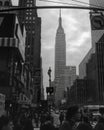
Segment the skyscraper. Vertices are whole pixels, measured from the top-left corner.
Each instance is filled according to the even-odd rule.
[[[64,76],[65,72],[66,60],[66,46],[65,35],[64,30],[62,26],[61,10],[60,9],[59,21],[58,30],[57,28],[56,36],[55,51],[55,85],[56,89],[55,96],[55,101],[56,103],[61,101],[63,99],[64,95],[64,88],[65,90],[64,85],[64,81],[65,83]]]
[[[91,36],[92,44],[91,48],[80,64],[79,67],[79,77],[80,79],[84,78],[88,79],[87,91],[88,90],[89,90],[94,93],[95,90],[94,100],[91,100],[95,102],[95,98],[100,103],[104,101],[104,97],[103,82],[103,71],[102,67],[103,59],[103,51],[104,35],[104,11],[99,11],[92,10],[94,11],[90,11],[91,30]],[[102,0],[89,0],[89,2],[91,6],[93,5],[100,8],[100,7],[104,7],[104,1]],[[94,86],[94,89],[91,88],[93,88]],[[92,89],[93,91],[90,90]],[[96,94],[96,98],[95,96]],[[91,86],[92,84],[92,87]]]
[[[28,10],[23,10],[19,11],[19,18],[22,25],[22,23],[25,24],[27,36],[26,41],[26,62],[30,64],[31,67],[29,68],[32,68],[31,64],[32,65],[34,65],[34,67],[37,67],[37,69],[40,63],[41,45],[41,18],[37,16],[37,10],[35,9],[26,9]],[[19,0],[19,7],[34,7],[36,5],[35,0]]]
[[[59,21],[59,25],[56,33],[56,37],[55,50],[55,80],[58,76],[59,77],[64,74],[64,70],[66,65],[66,46],[65,35],[64,30],[62,26],[61,9],[60,12]]]
[[[41,87],[41,66],[42,68],[41,63],[41,19],[37,14],[37,10],[35,9],[26,9],[28,10],[23,10],[19,11],[19,15],[18,13],[19,19],[21,24],[25,24],[26,30],[26,36],[27,34],[26,40],[25,57],[26,58],[25,61],[32,73],[33,80],[34,84],[34,97],[35,95],[34,99],[37,100],[39,99],[41,90],[40,91]],[[35,7],[36,5],[36,0],[19,0],[19,7]]]
[[[91,48],[80,64],[79,67],[79,77],[80,79],[86,77],[86,64],[92,53],[95,53],[95,48],[96,44],[100,39],[103,35],[104,33],[104,27],[96,23],[99,22],[104,23],[103,18],[104,20],[103,16],[104,18],[104,11],[100,11],[96,12],[97,11],[91,11],[90,14],[91,28],[91,39],[92,41]],[[100,7],[104,7],[104,1],[102,0],[89,0],[90,5],[93,5],[97,7],[97,6]],[[98,18],[98,22],[97,20]],[[102,20],[99,20],[100,19]]]
[[[76,72],[76,66],[66,66],[65,71],[65,89],[69,88],[70,89],[77,77]]]

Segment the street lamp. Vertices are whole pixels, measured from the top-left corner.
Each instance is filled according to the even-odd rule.
[[[50,66],[48,70],[49,80],[49,87],[51,87],[51,73],[52,71]]]

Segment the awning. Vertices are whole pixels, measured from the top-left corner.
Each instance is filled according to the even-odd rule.
[[[19,45],[18,42],[19,44],[18,39],[14,38],[13,38],[0,38],[0,47],[19,47]]]
[[[19,40],[16,38],[11,38],[13,37],[9,38],[11,37],[6,37],[4,38],[0,38],[0,47],[13,47],[18,49],[24,61],[25,59],[25,51],[24,53],[25,48],[20,42],[19,44]]]

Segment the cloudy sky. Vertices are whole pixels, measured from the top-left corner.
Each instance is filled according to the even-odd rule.
[[[89,15],[89,11],[87,10],[82,10],[66,9],[62,9],[62,23],[66,36],[66,56],[67,62],[66,60],[67,65],[75,65],[77,68],[77,74],[78,72],[78,66],[90,48],[91,46],[91,33]],[[45,87],[48,86],[48,77],[47,73],[49,66],[52,68],[52,80],[54,77],[54,51],[55,41],[56,31],[58,26],[59,10],[60,9],[53,9],[49,10],[43,9],[45,10],[38,10],[38,16],[42,18],[42,33],[41,37],[42,49],[43,70],[44,74],[44,85]],[[48,5],[54,5],[52,6],[59,5],[63,5],[61,4],[53,3],[49,2],[45,2],[37,0],[36,4],[39,6]],[[72,2],[72,0],[53,0],[54,1],[55,1],[72,4],[84,5],[85,4],[83,4],[76,2]],[[14,0],[12,0],[13,2],[13,4],[17,5],[18,1]],[[89,0],[81,0],[79,1],[89,3]],[[86,3],[85,5],[88,6]]]

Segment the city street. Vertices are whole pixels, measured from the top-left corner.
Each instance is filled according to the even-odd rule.
[[[58,127],[60,124],[59,117],[59,113],[55,113],[55,111],[54,111],[52,112],[51,113],[51,114],[53,118],[54,121],[53,122],[55,127]]]

